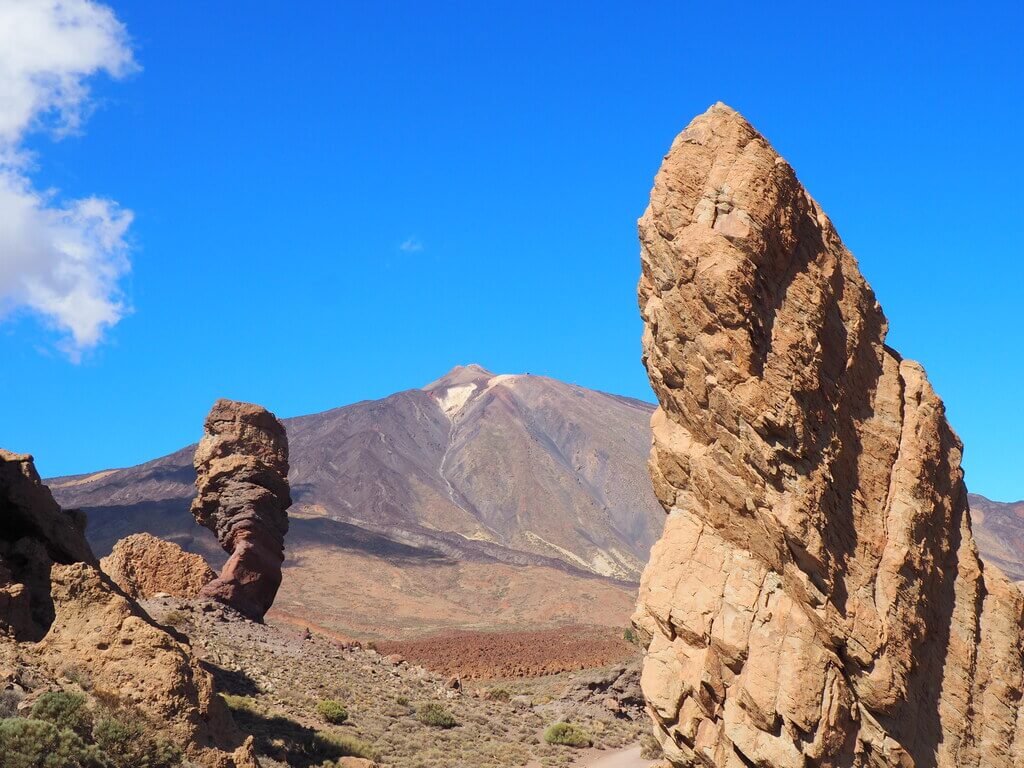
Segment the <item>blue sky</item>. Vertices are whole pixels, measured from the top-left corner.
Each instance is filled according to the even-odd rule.
[[[424,384],[458,363],[477,362],[497,372],[531,372],[651,400],[641,361],[635,287],[639,269],[635,227],[663,153],[690,119],[719,99],[742,111],[792,163],[853,250],[891,320],[890,344],[925,366],[963,440],[969,489],[1005,501],[1024,497],[1022,465],[1024,342],[1020,313],[1024,274],[1021,150],[1024,13],[1019,3],[991,3],[969,11],[923,5],[839,4],[538,3],[132,2],[109,3],[128,34],[136,66],[90,78],[92,105],[73,136],[25,128],[16,141],[34,160],[20,175],[59,202],[97,195],[134,214],[122,238],[131,272],[112,277],[123,292],[120,320],[78,350],[43,312],[14,307],[0,325],[0,381],[7,406],[0,427],[0,446],[35,454],[44,476],[138,463],[196,440],[211,402],[221,396],[260,402],[283,416],[309,413]]]

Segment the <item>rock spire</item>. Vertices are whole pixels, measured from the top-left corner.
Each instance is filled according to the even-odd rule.
[[[1024,596],[995,569],[981,565],[973,540],[960,462],[962,447],[921,367],[885,345],[887,322],[875,297],[825,213],[801,186],[792,168],[743,117],[718,103],[677,136],[656,177],[648,208],[639,222],[642,268],[638,299],[645,324],[643,357],[660,406],[652,418],[654,440],[650,464],[655,490],[669,517],[643,578],[635,622],[650,638],[641,681],[657,736],[674,765],[722,768],[833,766],[1008,768],[1024,765],[1021,642]]]
[[[221,545],[230,556],[219,577],[204,586],[199,594],[226,603],[251,619],[261,620],[272,605],[281,582],[281,570],[284,557],[284,538],[288,529],[287,510],[291,503],[288,475],[288,442],[284,427],[274,415],[261,406],[222,399],[215,403],[205,421],[205,433],[196,450],[194,460],[197,494],[190,508],[197,521],[215,532]]]

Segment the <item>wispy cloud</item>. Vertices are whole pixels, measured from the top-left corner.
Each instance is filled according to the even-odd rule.
[[[399,246],[399,250],[405,253],[415,253],[423,251],[424,247],[421,241],[414,236],[410,236],[403,241]]]
[[[126,30],[108,7],[91,0],[0,0],[0,317],[22,308],[37,314],[62,335],[59,345],[75,360],[102,340],[104,331],[118,322],[128,311],[119,284],[130,269],[126,233],[133,215],[113,201],[94,197],[62,201],[56,192],[35,190],[28,176],[34,159],[22,146],[29,132],[45,130],[57,138],[78,131],[92,104],[86,79],[100,71],[119,78],[136,69]]]

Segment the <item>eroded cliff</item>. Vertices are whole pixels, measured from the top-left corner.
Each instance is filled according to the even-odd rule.
[[[678,135],[657,174],[648,208],[639,222],[642,266],[638,297],[645,325],[644,360],[660,406],[652,418],[654,441],[650,463],[654,487],[669,518],[643,577],[635,623],[650,636],[642,682],[656,734],[675,765],[794,768],[806,766],[1024,766],[1021,643],[1023,596],[995,569],[981,566],[971,532],[959,441],[921,367],[885,345],[888,321],[826,214],[800,185],[792,168],[742,116],[718,103]]]

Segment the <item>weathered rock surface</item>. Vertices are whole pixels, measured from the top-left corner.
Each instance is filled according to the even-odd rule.
[[[656,177],[649,206],[639,223],[642,259],[639,301],[645,325],[644,358],[660,407],[652,418],[651,475],[668,520],[643,577],[635,623],[651,636],[641,681],[657,736],[675,765],[794,768],[806,766],[1005,767],[1024,765],[1021,642],[1024,597],[997,569],[981,566],[973,540],[960,462],[962,449],[922,368],[884,345],[888,321],[828,218],[798,182],[793,170],[740,115],[720,103],[698,118],[675,140]]]
[[[189,648],[153,622],[135,602],[119,593],[102,573],[84,537],[84,518],[77,513],[61,510],[37,475],[31,457],[0,451],[0,609],[0,670],[28,670],[35,684],[50,687],[60,680],[77,680],[90,691],[103,692],[133,706],[165,728],[197,763],[212,768],[256,768],[251,742],[245,745],[221,697],[214,695],[211,676],[198,665]]]
[[[76,512],[62,510],[54,500],[48,488],[42,484],[31,457],[0,450],[0,633],[8,633],[20,640],[38,640],[45,634],[54,618],[53,602],[50,593],[50,570],[54,563],[97,562],[84,536],[85,518]]]
[[[159,539],[149,534],[143,533],[129,536],[117,542],[110,555],[101,559],[100,567],[122,590],[135,599],[151,598],[160,592],[184,599],[196,598],[202,589],[216,578],[216,574],[201,556],[183,551],[179,545]]]
[[[284,538],[288,529],[287,509],[291,503],[288,480],[288,442],[284,427],[271,412],[257,405],[221,399],[214,404],[205,422],[205,433],[196,450],[194,460],[197,494],[190,508],[197,521],[214,532],[229,558],[220,575],[201,590],[201,595],[223,602],[251,619],[261,620],[272,605],[281,582],[281,569],[284,557]]]
[[[57,616],[48,634],[35,649],[42,664],[56,676],[75,670],[88,678],[92,688],[113,693],[143,710],[180,744],[187,745],[193,759],[205,765],[245,767],[255,765],[250,746],[240,748],[233,756],[225,752],[243,740],[221,697],[215,694],[211,677],[193,657],[188,646],[181,643],[153,622],[136,604],[112,590],[95,567],[82,563],[53,567],[53,596]]]

